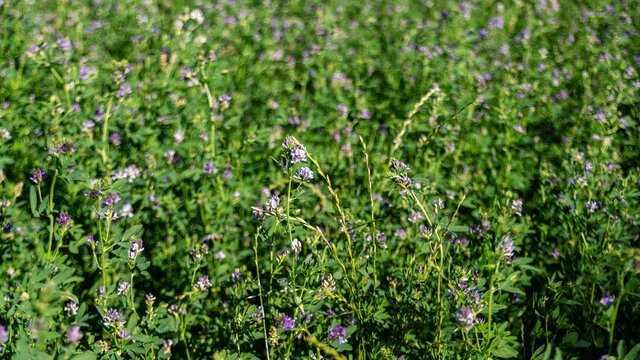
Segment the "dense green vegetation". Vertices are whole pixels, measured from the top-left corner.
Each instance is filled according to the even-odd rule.
[[[0,358],[5,359],[332,359],[640,359],[639,145],[640,83],[640,2],[636,1],[393,1],[327,1],[0,0]]]

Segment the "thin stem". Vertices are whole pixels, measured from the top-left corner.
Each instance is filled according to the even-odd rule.
[[[263,299],[260,275],[258,256],[258,237],[260,228],[258,228],[255,235],[255,244],[254,248],[255,258],[256,271],[257,275],[256,275],[258,283],[259,293],[260,302],[262,314],[262,321],[264,336],[265,346],[267,353],[267,360],[270,360],[270,353],[269,348],[267,330],[266,331],[265,309]]]
[[[50,186],[49,201],[49,212],[50,226],[48,247],[47,256],[48,261],[51,255],[52,244],[54,228],[54,217],[52,212],[54,204],[53,199],[55,184],[57,179],[58,173],[58,169],[56,168],[52,182]]]
[[[289,175],[288,189],[287,202],[287,209],[286,207],[287,215],[287,225],[290,243],[291,244],[293,243],[291,223],[290,213],[291,193],[291,187],[292,179]],[[292,285],[294,298],[294,302],[296,302],[296,294],[295,271],[295,254],[292,258]]]
[[[488,322],[488,332],[487,343],[490,344],[490,342],[492,335],[492,316],[493,290],[495,278],[497,275],[499,267],[500,261],[498,261],[496,265],[495,273],[491,276],[489,289]]]

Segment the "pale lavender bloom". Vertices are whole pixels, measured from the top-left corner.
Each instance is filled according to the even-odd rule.
[[[421,235],[426,238],[430,238],[432,236],[433,232],[434,231],[430,228],[429,228],[423,224],[422,223],[419,227]]]
[[[308,181],[314,179],[313,172],[309,167],[302,167],[294,176],[294,178],[304,181]]]
[[[513,199],[510,209],[515,212],[518,216],[522,216],[522,209],[523,201],[520,199],[515,199],[514,201]]]
[[[291,150],[290,154],[291,156],[291,163],[293,164],[306,161],[307,160],[307,156],[305,150],[299,145],[295,145]]]
[[[504,26],[504,18],[500,15],[498,15],[498,16],[490,18],[488,24],[488,28],[493,29],[502,29]]]
[[[215,173],[215,167],[212,162],[207,162],[204,167],[203,172],[203,173],[207,174],[211,174]]]
[[[302,245],[300,241],[296,238],[292,241],[291,247],[295,255],[299,254],[300,253],[302,249]]]
[[[405,239],[407,235],[405,230],[403,229],[397,229],[395,232],[395,236],[399,237],[401,239]]]
[[[587,201],[586,206],[589,212],[593,213],[598,208],[598,204],[596,202],[592,201]]]
[[[195,282],[194,286],[195,290],[206,291],[213,286],[212,285],[209,279],[209,277],[205,275],[205,276],[200,277],[196,283]]]
[[[46,174],[44,171],[38,168],[39,169],[34,169],[32,170],[32,174],[33,176],[29,178],[31,181],[37,185],[41,183],[45,174]]]
[[[174,132],[173,136],[174,140],[177,144],[181,143],[184,139],[184,131],[180,130],[178,130]]]
[[[341,117],[346,117],[348,114],[348,110],[347,106],[343,104],[339,104],[337,107],[336,112],[337,110],[338,115],[343,116]]]
[[[127,95],[131,94],[132,92],[131,86],[128,84],[126,83],[121,86],[116,95],[117,98],[120,99]]]
[[[104,315],[103,321],[105,326],[109,327],[113,325],[114,325],[118,328],[121,328],[127,322],[123,320],[121,320],[121,318],[123,314],[112,308]]]
[[[71,326],[67,333],[67,341],[75,346],[77,346],[81,338],[82,340],[83,335],[81,331],[79,326]]]
[[[80,68],[79,73],[79,78],[80,80],[84,80],[88,78],[90,76],[91,72],[89,68],[85,66],[84,66]]]
[[[363,109],[360,116],[362,119],[370,119],[371,117],[371,112],[367,109]]]
[[[468,307],[461,307],[457,313],[456,312],[456,317],[459,323],[464,326],[467,331],[471,329],[474,325],[476,319],[475,318],[474,310]]]
[[[560,254],[558,249],[556,248],[551,252],[551,256],[555,258],[556,259],[558,258]]]
[[[273,196],[268,200],[266,208],[267,212],[276,213],[280,210],[280,198],[277,196]]]
[[[144,250],[143,244],[143,240],[141,239],[136,239],[132,242],[131,246],[132,245],[128,252],[128,256],[130,260],[135,260],[140,253]]]
[[[9,339],[9,334],[5,326],[0,325],[0,344],[2,344],[6,343]],[[1,346],[0,348],[1,350]]]
[[[621,128],[624,129],[626,129],[628,125],[628,124],[625,118],[624,117],[620,117],[618,120]]]
[[[117,132],[112,132],[109,137],[111,143],[115,146],[119,146],[121,143],[121,137],[119,133]]]
[[[122,339],[128,339],[130,336],[130,334],[126,331],[125,330],[121,330],[119,334],[119,337]]]
[[[510,260],[514,255],[514,243],[512,239],[508,236],[504,236],[502,243],[499,245],[498,250],[501,255],[503,255],[506,260]]]
[[[415,223],[416,223],[423,218],[423,215],[419,212],[414,212],[410,215],[409,220],[410,222]]]
[[[605,307],[615,303],[615,296],[606,292],[604,292],[600,301],[600,304]]]
[[[398,160],[399,159],[392,158],[390,162],[391,169],[395,171],[408,171],[410,170],[408,166],[404,163]]]
[[[133,209],[131,204],[129,203],[125,203],[127,204],[124,204],[119,214],[118,213],[118,217],[133,217]]]
[[[126,282],[121,282],[119,285],[118,289],[117,291],[119,295],[123,295],[127,294],[130,289],[130,284]]]
[[[74,301],[70,301],[65,305],[64,310],[65,311],[67,312],[67,316],[76,315],[78,310],[77,302],[76,304]]]
[[[93,121],[89,120],[82,122],[82,127],[83,125],[82,131],[85,132],[91,132],[93,129],[95,125],[95,124]]]

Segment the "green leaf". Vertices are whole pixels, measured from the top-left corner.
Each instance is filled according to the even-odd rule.
[[[39,214],[37,210],[37,196],[35,186],[31,186],[30,189],[30,203],[31,211],[34,217],[39,217]]]
[[[91,352],[84,352],[73,357],[72,360],[91,360],[96,359],[96,354],[95,354]]]
[[[124,241],[128,240],[142,229],[142,226],[140,225],[134,225],[134,226],[127,230],[124,234],[122,238]]]

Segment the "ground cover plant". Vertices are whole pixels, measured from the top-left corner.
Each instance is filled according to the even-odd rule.
[[[640,1],[412,1],[336,1],[0,0],[0,358],[5,359],[549,359],[640,359],[639,140]]]

